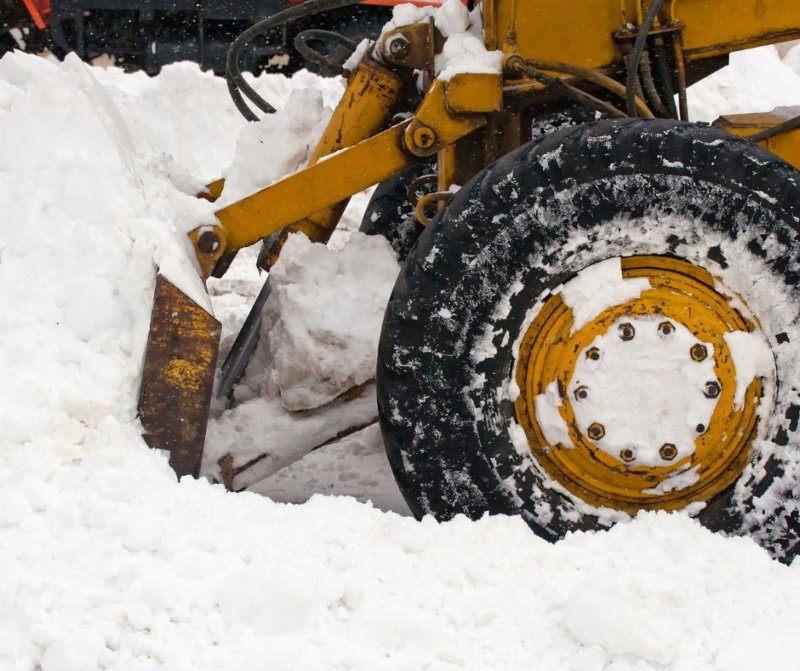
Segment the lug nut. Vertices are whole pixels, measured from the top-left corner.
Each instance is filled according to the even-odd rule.
[[[708,381],[704,386],[703,391],[704,395],[708,398],[716,398],[720,395],[721,389],[720,384],[716,381]]]
[[[659,453],[662,459],[666,461],[670,461],[674,460],[678,453],[676,446],[672,444],[666,443],[660,448]]]
[[[674,324],[668,321],[660,323],[658,327],[658,333],[662,336],[666,337],[671,335],[676,331]]]
[[[691,347],[690,352],[691,357],[694,361],[698,362],[702,362],[707,358],[708,354],[706,346],[698,343]]]
[[[605,430],[603,425],[595,422],[589,426],[588,430],[588,434],[591,439],[595,440],[599,440],[603,438],[605,434]]]
[[[635,460],[636,456],[636,453],[634,449],[630,447],[628,447],[621,450],[620,455],[621,460],[626,463],[629,463]]]
[[[220,242],[219,236],[212,230],[204,230],[199,235],[197,239],[197,247],[203,252],[207,254],[212,254],[219,248]]]
[[[580,386],[575,390],[574,395],[577,400],[585,400],[588,396],[588,387],[584,386]]]
[[[635,329],[633,325],[627,322],[619,325],[618,327],[620,339],[624,341],[630,341],[634,339],[635,335]]]
[[[587,358],[595,361],[599,360],[600,356],[600,351],[597,347],[592,347],[586,351],[586,356]]]

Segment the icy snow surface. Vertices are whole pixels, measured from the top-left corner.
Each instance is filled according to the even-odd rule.
[[[555,546],[534,537],[520,519],[499,518],[438,524],[385,513],[351,499],[316,497],[304,505],[284,505],[252,493],[231,494],[204,481],[176,481],[163,455],[145,448],[135,417],[135,403],[156,264],[190,284],[192,267],[182,233],[211,217],[211,206],[192,197],[203,183],[220,175],[233,158],[237,133],[244,125],[229,101],[224,82],[189,65],[170,66],[157,78],[87,68],[73,58],[58,64],[14,53],[0,60],[0,305],[0,480],[0,668],[4,671],[331,669],[529,669],[591,671],[793,669],[800,657],[800,572],[778,564],[748,540],[715,537],[684,515],[649,514],[601,534],[575,534]],[[764,50],[751,57],[776,61],[758,85],[771,90],[747,95],[747,108],[769,107],[800,80]],[[253,276],[234,276],[217,284],[214,297],[228,323],[241,320],[245,307],[223,293],[252,293]],[[326,87],[302,72],[292,82],[278,76],[259,78],[255,85],[281,106],[294,88]],[[725,85],[707,85],[706,97],[725,100]],[[378,442],[373,428],[358,445]],[[733,67],[747,67],[749,55]]]

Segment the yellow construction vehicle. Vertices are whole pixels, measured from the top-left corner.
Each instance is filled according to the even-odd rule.
[[[724,66],[731,51],[800,38],[800,2],[791,0],[485,0],[444,5],[472,37],[483,35],[480,54],[466,65],[447,48],[453,35],[428,13],[416,22],[391,27],[347,63],[348,87],[307,167],[216,212],[217,223],[189,233],[204,278],[222,275],[239,249],[267,239],[264,268],[273,264],[288,233],[300,231],[314,241],[327,242],[349,197],[377,183],[401,185],[411,167],[436,164],[427,192],[410,205],[424,230],[407,257],[386,311],[377,369],[378,401],[385,446],[399,486],[415,514],[447,519],[457,514],[521,513],[538,535],[554,540],[575,529],[599,529],[640,510],[687,509],[711,529],[750,535],[780,558],[793,557],[800,546],[800,254],[800,118],[784,111],[726,117],[709,127],[688,120],[687,87]],[[162,277],[158,280],[139,405],[148,444],[171,451],[171,463],[179,474],[197,474],[215,375],[219,328],[215,319]],[[233,43],[228,60],[228,86],[239,109],[252,121],[273,110],[240,75],[238,63],[249,41],[288,20],[350,4],[353,0],[308,0],[249,29]],[[258,306],[220,373],[219,387],[227,394],[251,351]],[[222,181],[211,184],[202,196],[215,201],[225,187]],[[389,236],[395,223],[385,219],[379,226]]]

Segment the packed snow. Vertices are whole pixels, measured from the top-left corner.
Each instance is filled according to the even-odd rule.
[[[176,479],[162,454],[145,447],[136,418],[136,395],[157,266],[204,301],[183,233],[213,219],[211,205],[193,195],[232,164],[243,122],[229,100],[224,82],[190,64],[171,65],[155,78],[87,67],[71,56],[62,64],[18,53],[0,60],[0,197],[4,214],[0,229],[0,372],[4,381],[0,398],[0,669],[18,671],[261,669],[538,669],[596,671],[793,669],[800,657],[800,571],[773,561],[749,539],[715,537],[685,515],[644,514],[603,534],[574,534],[554,546],[538,539],[519,518],[419,522],[349,498],[316,496],[302,505],[283,504],[253,492],[232,493],[205,480]],[[800,87],[800,49],[789,51],[782,63],[773,48],[734,57],[733,65],[693,93],[693,107],[704,114],[796,104]],[[366,490],[385,492],[373,479],[389,474],[374,426],[350,439],[357,466],[310,468],[319,491],[329,492],[328,472],[369,482]],[[243,320],[247,299],[259,290],[258,273],[237,268],[209,288],[227,335]],[[280,108],[296,90],[316,89],[329,106],[342,86],[300,72],[293,79],[263,75],[253,84]],[[770,68],[748,95],[728,88],[762,62]],[[286,479],[275,481],[291,500],[303,499],[301,469],[288,493]],[[332,462],[348,456],[340,442],[326,452]],[[375,504],[395,506],[378,495]]]

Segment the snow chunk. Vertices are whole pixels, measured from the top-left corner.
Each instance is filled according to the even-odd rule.
[[[678,491],[690,487],[699,481],[698,465],[679,472],[661,481],[656,487],[643,490],[645,494],[659,495],[674,491]]]
[[[617,257],[608,259],[583,269],[561,289],[561,295],[565,304],[572,309],[574,318],[572,333],[580,329],[607,309],[635,299],[651,286],[647,278],[622,278],[621,258]]]
[[[316,146],[332,114],[332,109],[324,105],[322,94],[314,89],[307,88],[293,90],[284,108],[266,116],[258,122],[248,124],[242,129],[237,142],[236,157],[225,173],[226,182],[223,193],[215,206],[223,207],[258,191],[304,167],[311,153]]]
[[[752,381],[757,377],[774,378],[775,372],[775,362],[771,348],[760,331],[748,332],[739,331],[725,334],[724,339],[731,353],[736,373],[736,390],[734,402],[737,409],[742,407],[747,389]]]
[[[263,336],[268,344],[269,367],[263,372],[262,389],[279,393],[285,408],[292,411],[316,408],[331,401],[344,392],[374,377],[378,340],[385,307],[399,270],[396,258],[388,242],[382,237],[355,233],[340,252],[333,251],[320,244],[312,244],[303,234],[290,236],[271,275],[272,292],[264,308]]]
[[[409,4],[402,4],[394,7],[392,20],[384,26],[382,34],[403,26],[424,21],[433,17],[437,29],[447,38],[442,51],[435,59],[435,69],[438,79],[447,81],[459,73],[475,73],[500,74],[503,56],[501,51],[486,51],[482,37],[483,32],[481,13],[476,10],[470,13],[464,3],[459,0],[444,0],[439,8],[429,7],[419,7]]]
[[[559,410],[562,400],[559,390],[557,381],[553,381],[548,386],[544,393],[537,396],[535,402],[536,419],[549,446],[553,447],[559,444],[569,448],[575,447],[570,437],[568,427]]]
[[[458,74],[466,73],[481,74],[500,74],[502,63],[502,52],[486,50],[482,39],[470,32],[452,34],[445,43],[441,54],[437,55],[435,59],[435,65],[438,79],[446,81]]]

